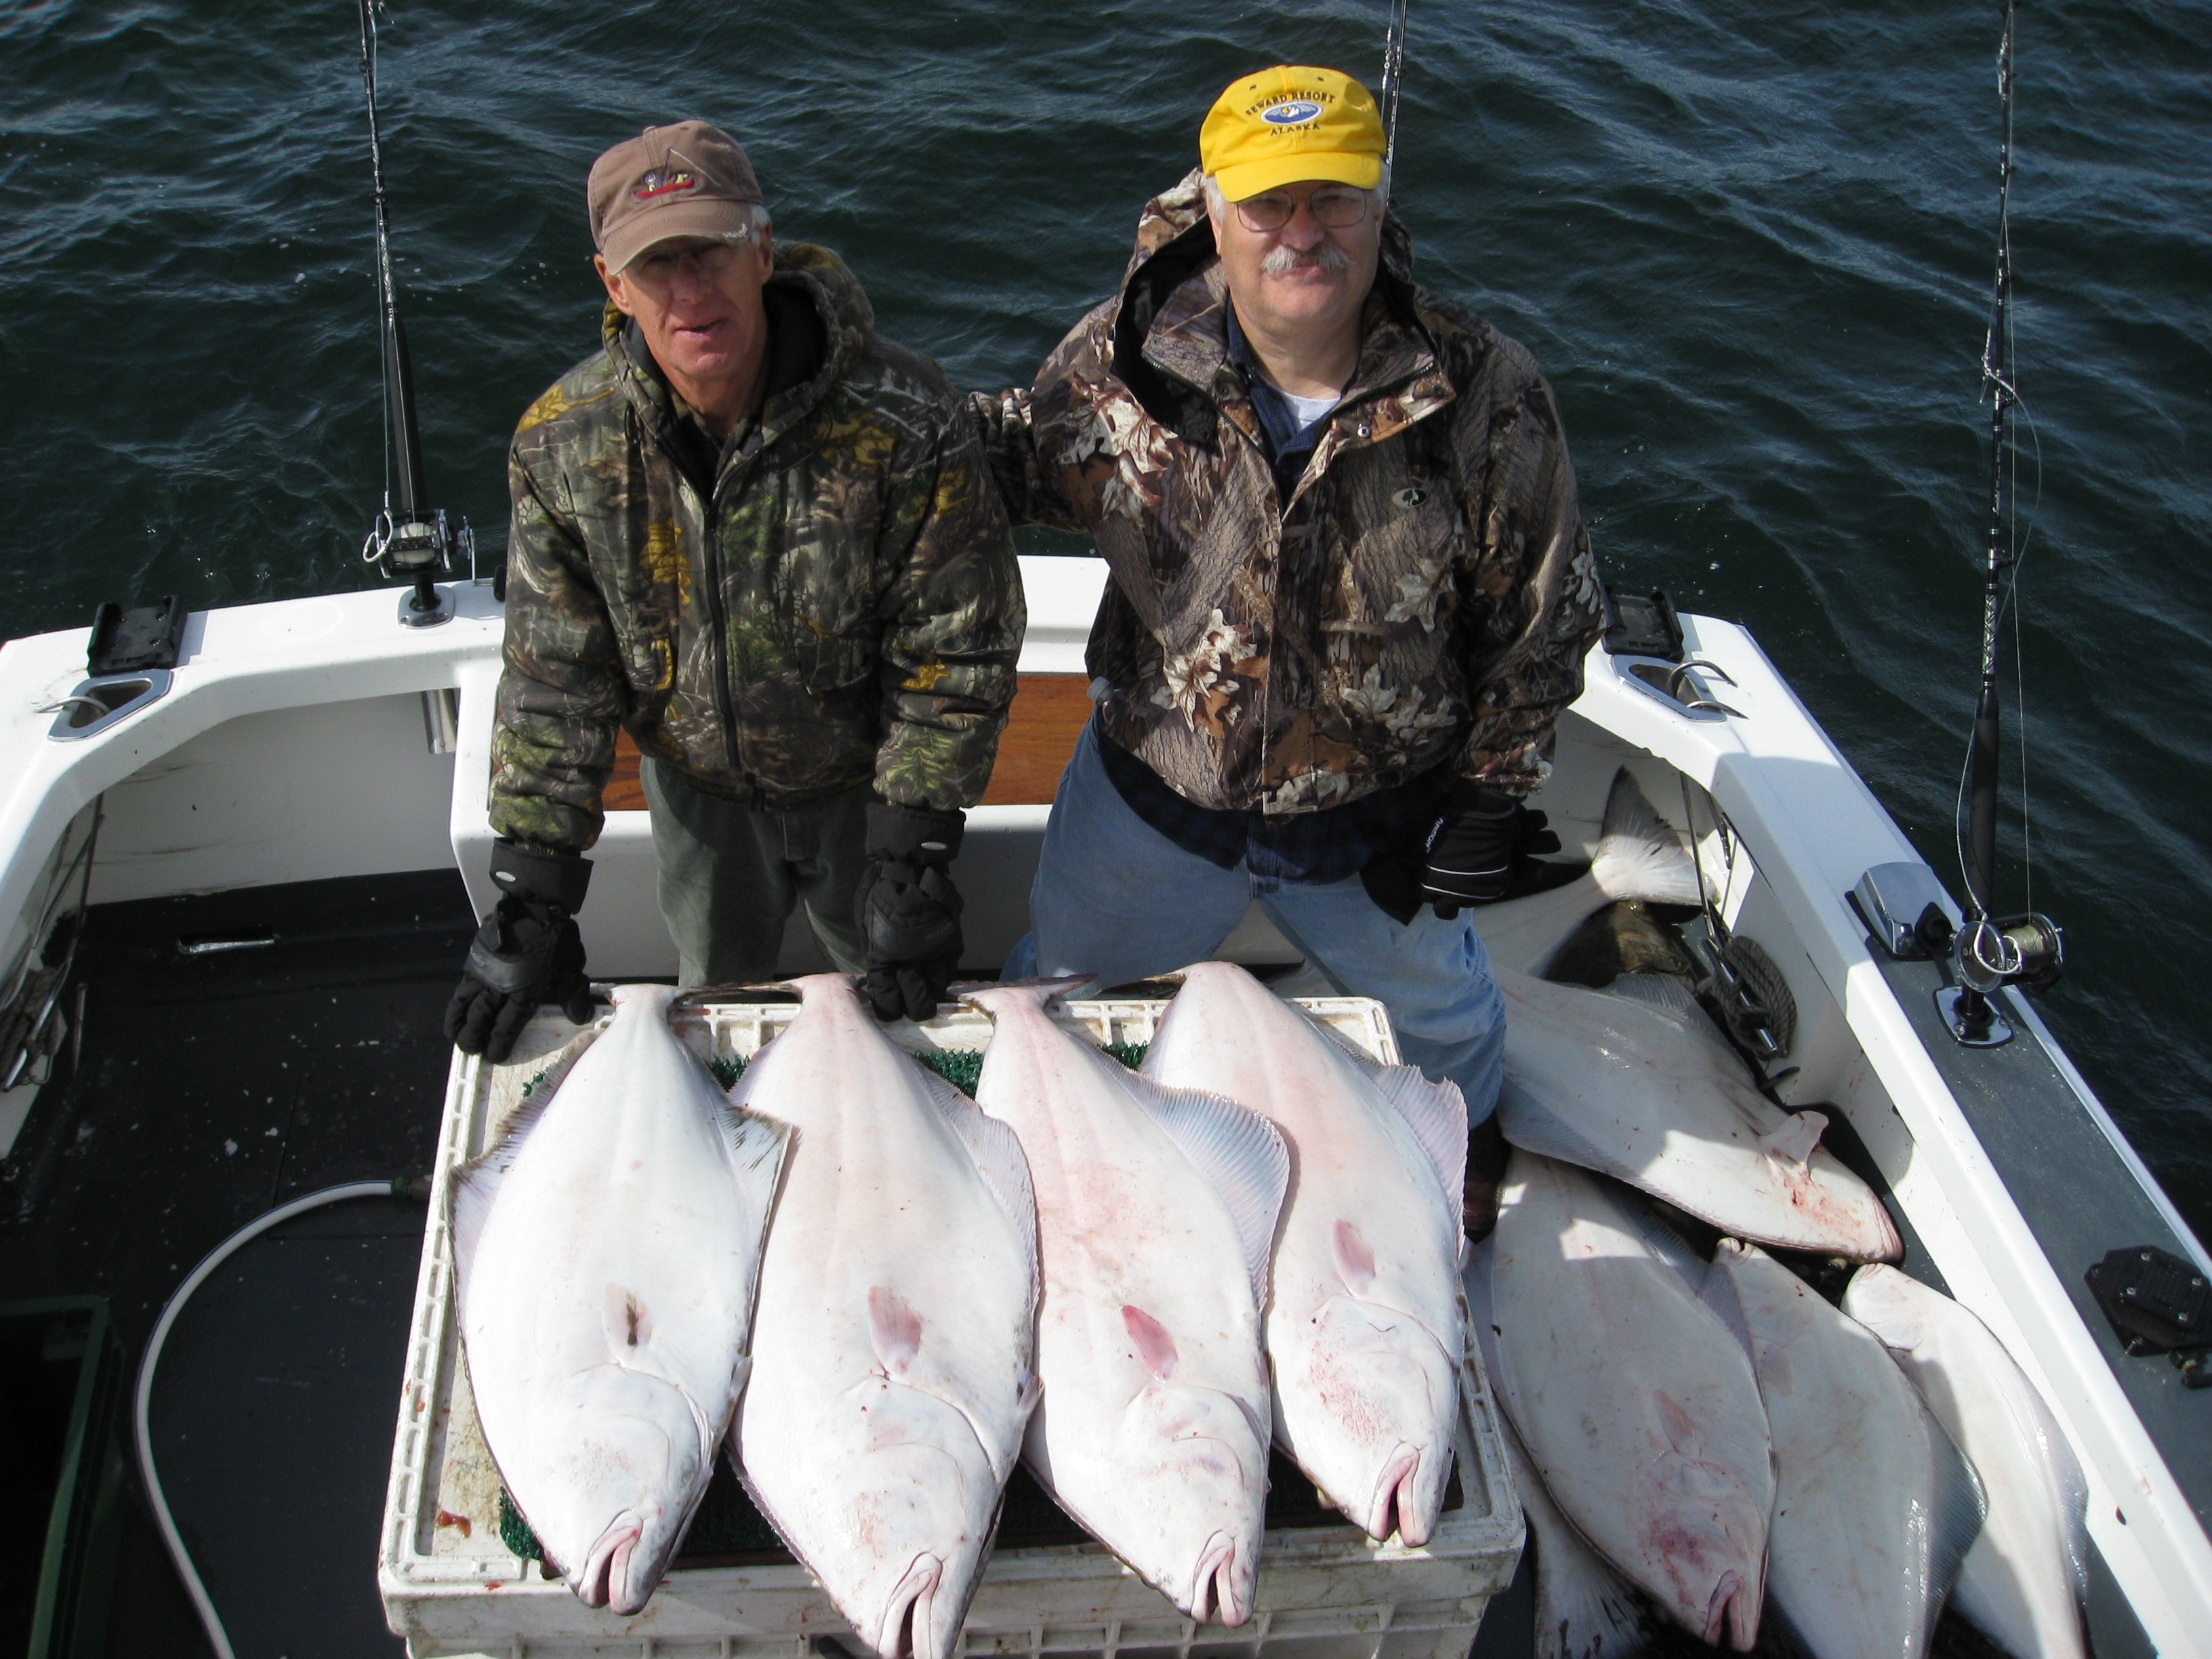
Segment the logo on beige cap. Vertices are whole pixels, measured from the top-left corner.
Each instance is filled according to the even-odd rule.
[[[647,171],[632,193],[635,199],[640,202],[648,201],[670,194],[693,190],[697,187],[697,179],[690,172],[677,167],[657,167]]]

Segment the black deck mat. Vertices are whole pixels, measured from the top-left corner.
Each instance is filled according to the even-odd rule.
[[[78,961],[84,1024],[0,1172],[0,1279],[11,1297],[91,1293],[107,1296],[133,1372],[162,1304],[201,1257],[239,1226],[289,1199],[339,1182],[428,1174],[434,1153],[450,1050],[439,1025],[473,921],[459,875],[443,871],[323,881],[94,908]],[[419,1206],[370,1200],[315,1212],[249,1246],[200,1291],[171,1337],[154,1404],[156,1448],[171,1503],[240,1655],[397,1655],[401,1644],[385,1631],[374,1577],[377,1536],[423,1217]],[[137,1513],[125,1540],[111,1642],[115,1650],[192,1654],[206,1649],[147,1516]],[[188,955],[179,943],[257,939],[251,947]]]

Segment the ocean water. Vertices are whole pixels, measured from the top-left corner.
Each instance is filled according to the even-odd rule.
[[[1395,203],[1419,246],[1419,274],[1527,343],[1560,398],[1601,557],[1615,579],[1746,623],[1937,869],[1956,884],[1951,822],[1978,625],[1986,417],[1976,401],[1995,229],[1996,4],[1534,0],[1486,7],[1414,0]],[[1327,63],[1376,79],[1384,5],[1316,0],[1272,5],[399,3],[381,58],[387,180],[434,496],[503,540],[503,445],[530,398],[596,343],[581,183],[599,149],[650,122],[693,114],[748,144],[781,234],[839,249],[870,289],[885,333],[936,356],[958,384],[1025,381],[1065,327],[1109,289],[1139,206],[1194,161],[1197,125],[1236,75],[1274,61]],[[195,608],[359,586],[382,465],[366,147],[354,11],[237,0],[7,0],[0,4],[0,635],[83,625],[96,602],[179,593]],[[2112,0],[2026,6],[2014,196],[2019,380],[2032,420],[2020,629],[2008,633],[2004,895],[2068,929],[2069,975],[2042,1007],[2073,1055],[2201,1231],[2212,1234],[2212,1002],[2195,947],[2212,940],[2212,6]]]

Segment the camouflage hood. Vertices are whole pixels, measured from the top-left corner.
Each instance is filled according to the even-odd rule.
[[[581,850],[597,839],[617,727],[704,792],[769,807],[799,805],[866,783],[901,804],[957,808],[981,799],[1010,698],[1024,614],[1006,525],[956,398],[933,362],[875,335],[872,309],[853,274],[828,250],[787,243],[763,296],[770,316],[766,393],[757,418],[724,447],[686,418],[635,329],[611,307],[602,320],[602,346],[524,413],[510,453],[511,529],[505,655],[494,742],[492,823],[500,834],[552,850]]]
[[[1337,805],[1448,767],[1514,793],[1541,781],[1559,711],[1580,691],[1582,656],[1598,629],[1597,582],[1555,404],[1528,354],[1460,306],[1412,283],[1410,239],[1386,216],[1381,270],[1365,304],[1358,364],[1300,474],[1280,488],[1243,374],[1229,359],[1227,290],[1195,172],[1145,207],[1121,292],[1085,318],[1041,369],[1031,391],[973,402],[1012,516],[1092,534],[1113,574],[1088,647],[1091,672],[1107,682],[1101,728],[1192,802],[1212,808],[1294,813]]]

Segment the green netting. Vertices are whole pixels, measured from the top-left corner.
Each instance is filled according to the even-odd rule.
[[[708,1068],[720,1086],[726,1090],[733,1087],[744,1070],[746,1062],[741,1056],[718,1057],[708,1061]]]
[[[948,1081],[964,1094],[973,1097],[981,1068],[982,1053],[979,1050],[928,1049],[917,1053],[916,1057],[924,1066]]]
[[[1149,1043],[1109,1043],[1103,1046],[1104,1052],[1124,1066],[1133,1070],[1139,1069],[1149,1049]]]
[[[527,1099],[533,1091],[544,1082],[550,1071],[547,1070],[541,1070],[522,1085],[520,1095],[521,1099]]]
[[[544,1560],[544,1553],[542,1547],[502,1486],[499,1499],[499,1531],[501,1542],[512,1553],[525,1560]]]

